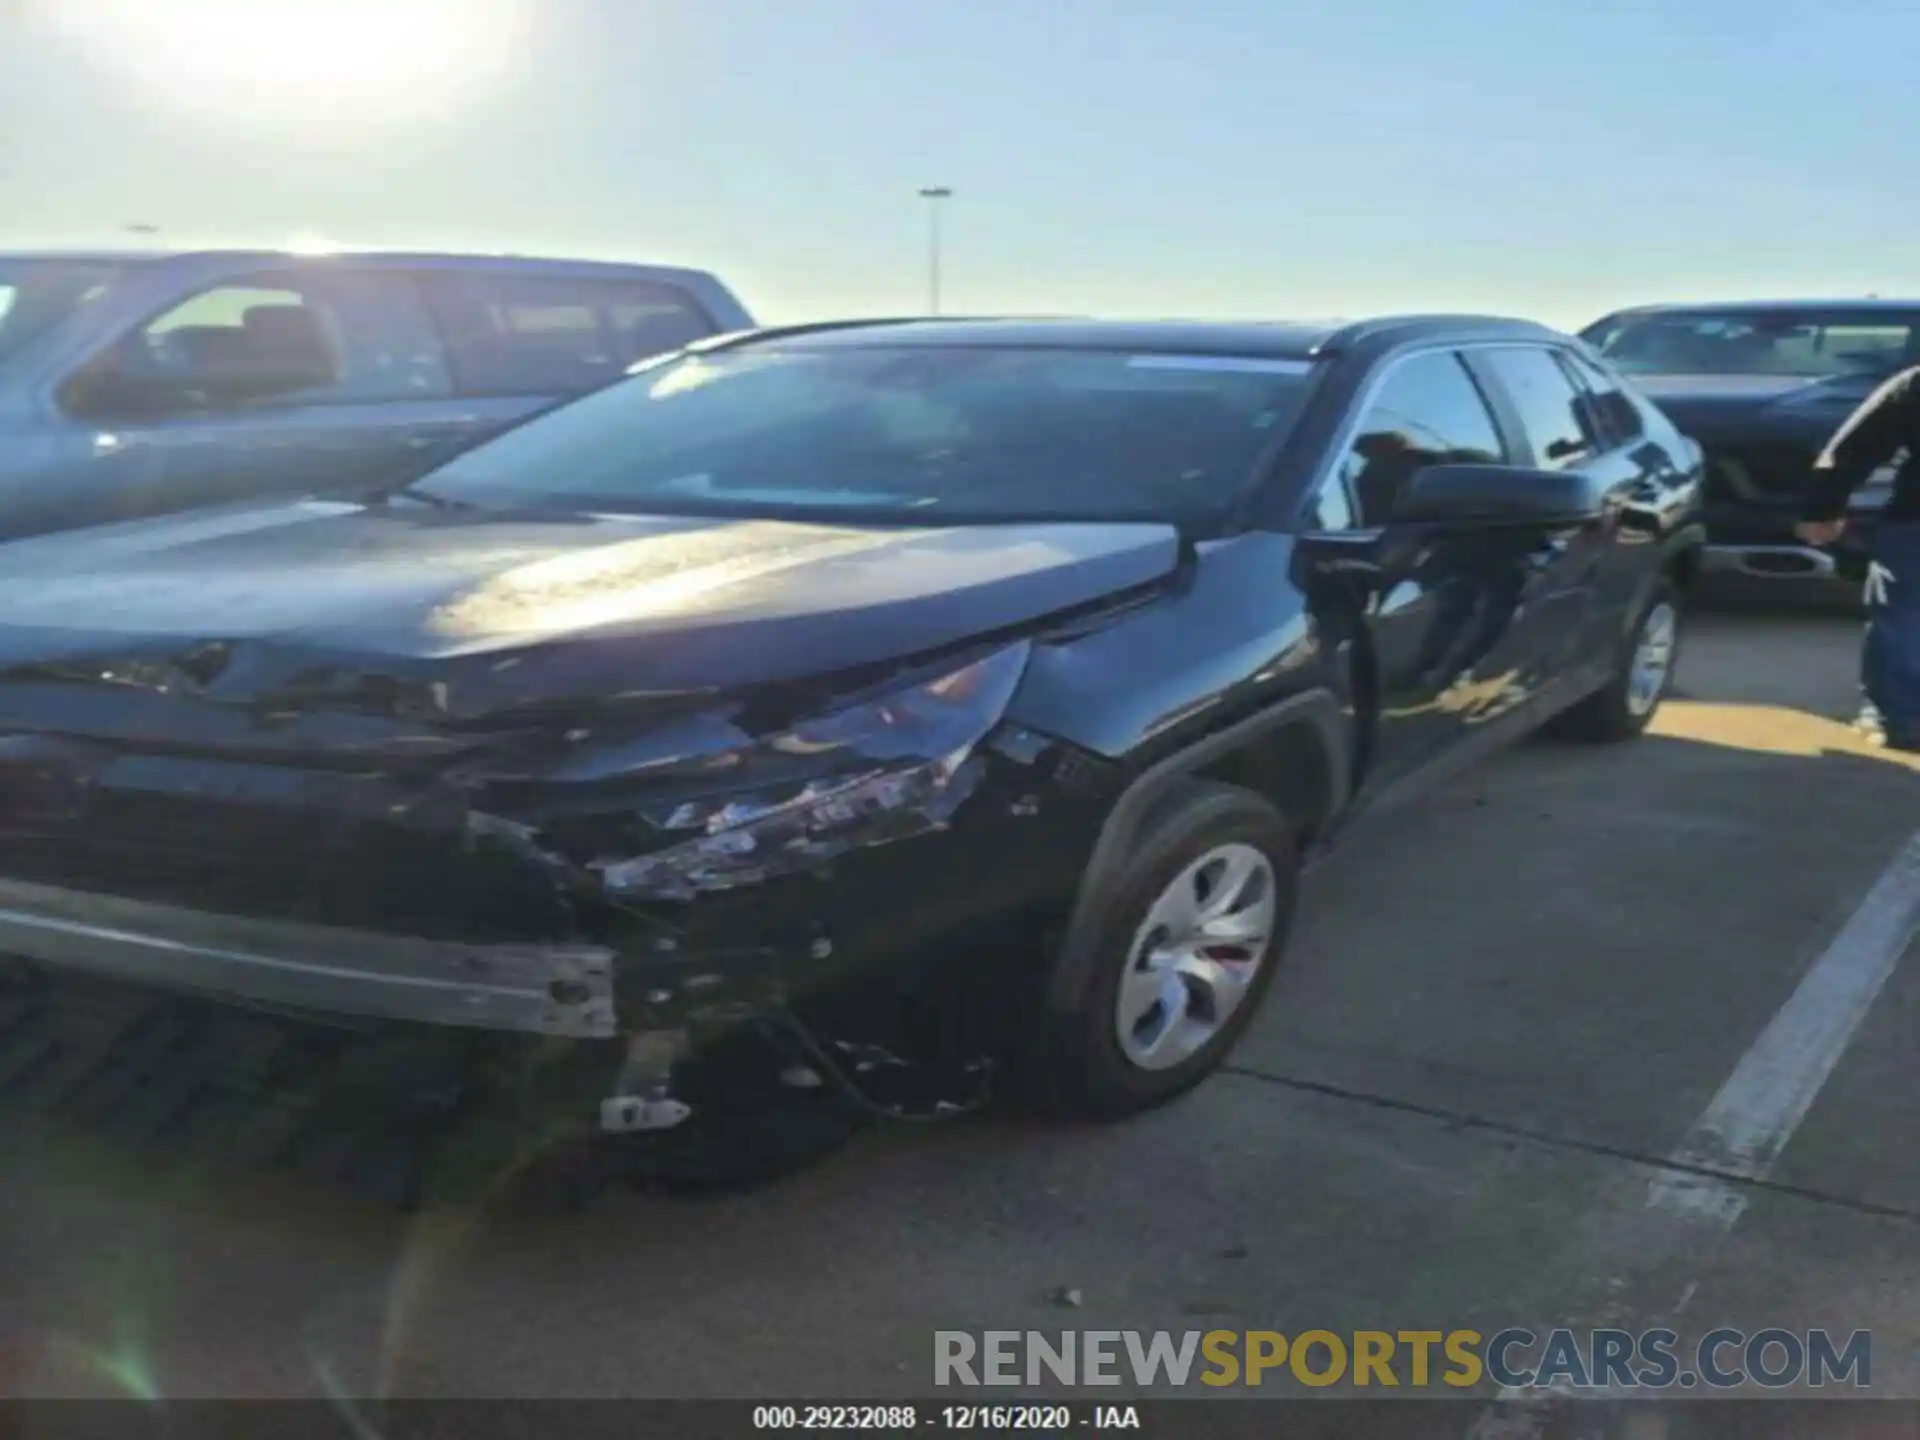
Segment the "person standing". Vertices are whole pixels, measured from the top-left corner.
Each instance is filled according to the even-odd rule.
[[[1876,523],[1865,590],[1868,624],[1862,652],[1862,682],[1871,724],[1876,722],[1889,748],[1920,752],[1920,366],[1890,377],[1839,427],[1814,465],[1813,482],[1795,534],[1810,545],[1830,546],[1846,532],[1849,499],[1871,474],[1905,451],[1888,501]]]

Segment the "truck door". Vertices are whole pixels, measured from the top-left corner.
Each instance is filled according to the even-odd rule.
[[[72,420],[90,430],[95,467],[74,472],[63,498],[70,523],[92,523],[250,498],[291,498],[308,494],[350,495],[391,482],[416,464],[415,431],[443,415],[452,398],[445,360],[425,311],[406,276],[295,266],[222,279],[178,301],[119,337],[60,386],[56,398]]]

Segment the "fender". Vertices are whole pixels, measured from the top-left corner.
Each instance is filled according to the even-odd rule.
[[[1675,528],[1660,540],[1656,563],[1647,567],[1636,582],[1631,602],[1624,610],[1621,635],[1626,635],[1638,621],[1654,588],[1661,580],[1696,564],[1706,542],[1706,527],[1701,521],[1690,521]],[[1692,579],[1691,574],[1683,576],[1683,585]]]
[[[1328,768],[1329,823],[1346,809],[1350,796],[1350,749],[1347,720],[1339,701],[1329,689],[1315,688],[1289,697],[1159,760],[1134,778],[1115,801],[1101,827],[1079,885],[1061,954],[1048,983],[1047,1004],[1056,1011],[1070,1010],[1090,979],[1097,957],[1094,942],[1106,895],[1156,810],[1183,783],[1214,762],[1248,744],[1298,726],[1312,735]]]

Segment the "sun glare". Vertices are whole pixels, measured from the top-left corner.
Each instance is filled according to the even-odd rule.
[[[239,121],[290,124],[321,133],[341,133],[450,111],[511,64],[523,30],[527,0],[164,0],[41,0],[45,17],[98,55],[166,94],[175,103]]]

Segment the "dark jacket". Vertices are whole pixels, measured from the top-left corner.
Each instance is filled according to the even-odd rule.
[[[1805,520],[1822,521],[1836,519],[1845,514],[1851,494],[1877,469],[1891,460],[1904,447],[1907,453],[1897,475],[1894,491],[1881,515],[1883,522],[1920,521],[1920,366],[1902,372],[1887,380],[1848,418],[1829,441],[1813,470],[1813,481],[1803,513]]]

